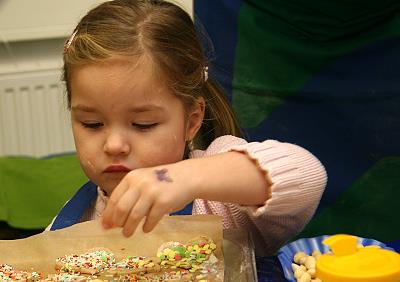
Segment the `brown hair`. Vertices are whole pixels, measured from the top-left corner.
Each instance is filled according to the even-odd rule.
[[[217,136],[228,135],[241,136],[241,132],[228,100],[214,80],[205,78],[205,69],[207,65],[193,22],[189,15],[179,7],[168,2],[157,0],[116,0],[106,2],[94,8],[85,15],[78,24],[64,51],[64,68],[63,79],[66,84],[67,91],[68,109],[71,105],[71,91],[69,77],[73,67],[86,64],[105,60],[117,56],[134,58],[136,56],[149,55],[156,64],[174,94],[182,100],[187,109],[193,105],[198,97],[202,96],[206,102],[205,117],[201,128],[193,141],[194,148],[205,149]]]

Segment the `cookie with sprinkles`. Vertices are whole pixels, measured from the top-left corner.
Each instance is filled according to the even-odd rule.
[[[31,272],[19,270],[16,269],[10,265],[6,264],[0,264],[0,281],[4,282],[9,281],[25,281],[30,282],[39,281],[42,277],[40,276],[42,275],[37,272]]]
[[[149,273],[156,272],[160,271],[160,260],[156,257],[152,258],[141,256],[128,256],[128,257],[116,263],[113,267],[108,270],[108,273],[118,275],[132,274],[139,273]]]
[[[158,249],[157,256],[160,260],[161,266],[166,267],[171,267],[174,269],[178,267],[181,268],[188,269],[192,267],[187,262],[188,254],[186,245],[179,242],[170,241],[162,244]]]
[[[205,236],[200,236],[190,240],[187,244],[183,244],[178,242],[169,242],[162,244],[158,250],[157,255],[161,262],[161,266],[165,268],[178,269],[185,269],[190,271],[188,272],[195,272],[201,269],[201,265],[205,262],[209,260],[211,256],[215,258],[213,254],[216,248],[216,246],[212,239]]]
[[[93,275],[110,268],[114,266],[115,262],[115,258],[113,253],[109,250],[105,249],[95,249],[79,255],[75,254],[66,255],[62,257],[56,259],[56,270],[60,270],[61,272],[90,274]]]

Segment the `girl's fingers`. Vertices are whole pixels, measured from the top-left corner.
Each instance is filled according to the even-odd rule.
[[[114,208],[112,219],[113,226],[119,227],[123,227],[131,211],[135,206],[138,199],[140,195],[140,193],[137,189],[131,188],[126,191],[119,200],[117,204]]]
[[[143,218],[148,215],[149,212],[151,208],[152,202],[152,200],[146,197],[141,197],[131,211],[127,219],[126,220],[123,230],[123,235],[127,237],[130,237],[135,231],[138,225]]]
[[[168,213],[166,209],[159,206],[154,205],[151,209],[149,213],[143,226],[143,231],[147,233],[148,232],[152,231],[159,221]]]
[[[128,183],[126,183],[125,179],[122,179],[121,181],[114,190],[111,195],[109,199],[106,207],[103,213],[103,217],[102,222],[104,229],[108,229],[113,227],[113,217],[114,211],[120,199],[124,194],[129,187]]]

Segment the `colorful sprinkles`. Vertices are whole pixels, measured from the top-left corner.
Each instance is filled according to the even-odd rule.
[[[15,270],[12,266],[4,264],[0,266],[0,282],[16,281],[37,282],[53,281],[56,282],[81,282],[85,281],[96,282],[103,282],[107,281],[116,282],[127,282],[144,281],[153,282],[178,281],[209,282],[211,277],[219,277],[218,260],[214,254],[216,247],[215,243],[209,238],[203,236],[190,241],[185,244],[178,242],[167,242],[160,247],[157,253],[157,257],[152,258],[141,256],[129,256],[117,263],[113,253],[106,250],[98,250],[92,251],[79,255],[73,254],[64,256],[56,259],[56,269],[58,273],[48,275],[45,279],[38,272],[30,272]]]
[[[12,281],[25,281],[29,282],[34,281],[38,281],[41,279],[41,275],[39,273],[35,272],[30,272],[18,270],[14,269],[12,266],[5,264],[0,264],[0,280],[1,282]]]
[[[116,263],[115,267],[118,269],[118,268],[123,269],[136,269],[144,267],[152,267],[155,265],[153,261],[152,263],[152,260],[142,256],[128,256],[127,258],[117,263]]]
[[[108,273],[113,274],[119,275],[135,273],[143,273],[156,272],[160,271],[159,259],[155,258],[149,258],[141,256],[128,256],[128,257],[118,262],[112,267],[109,269]]]
[[[78,272],[90,274],[95,274],[103,270],[108,269],[114,266],[115,262],[114,254],[106,250],[95,250],[97,251],[88,252],[84,254],[78,255],[73,254],[64,256],[56,259],[56,264],[62,272],[74,273]]]
[[[200,238],[200,240],[192,241],[187,244],[182,244],[178,242],[171,242],[164,248],[158,251],[157,255],[161,262],[161,266],[165,267],[169,267],[172,269],[176,269],[181,268],[189,270],[189,272],[194,272],[199,269],[203,262],[209,259],[211,254],[216,250],[216,246],[210,239],[204,238]]]

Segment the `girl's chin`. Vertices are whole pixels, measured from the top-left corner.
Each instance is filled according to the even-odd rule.
[[[115,189],[118,185],[120,181],[105,181],[107,182],[103,182],[102,185],[99,186],[106,194],[108,196],[112,195],[111,194]]]

